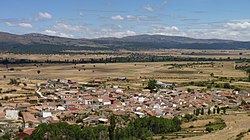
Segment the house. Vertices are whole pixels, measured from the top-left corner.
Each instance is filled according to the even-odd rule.
[[[17,110],[6,110],[6,113],[5,118],[9,120],[18,120],[19,115],[18,117],[18,115],[19,111]]]
[[[27,136],[32,134],[35,129],[33,128],[29,129],[27,129],[22,132],[19,133],[18,137],[19,139],[23,139]]]
[[[118,77],[117,80],[119,80],[124,81],[128,79],[125,77]]]
[[[85,105],[89,105],[93,104],[93,97],[90,95],[84,95],[83,98],[83,102]]]
[[[138,100],[141,104],[142,103],[145,101],[145,98],[143,97],[139,97]]]
[[[43,118],[52,117],[52,113],[50,112],[42,112],[42,114]]]
[[[64,111],[66,110],[65,107],[61,106],[59,106],[58,105],[57,110]]]
[[[114,91],[119,94],[119,93],[123,93],[123,89],[118,88]]]
[[[37,127],[40,123],[40,121],[36,118],[35,117],[35,116],[28,112],[22,112],[23,118],[23,124],[24,128],[32,128]]]
[[[176,84],[168,84],[158,81],[157,80],[156,85],[163,87],[163,88],[172,87],[179,86]]]
[[[104,118],[100,118],[98,119],[99,123],[103,124],[107,124],[108,123],[108,119]]]
[[[6,117],[5,118],[6,114],[5,112],[0,112],[0,120],[4,120]]]
[[[108,99],[104,99],[102,101],[104,106],[105,105],[110,105],[111,103],[112,102]]]
[[[146,117],[145,116],[145,114],[141,112],[133,112],[140,118]]]

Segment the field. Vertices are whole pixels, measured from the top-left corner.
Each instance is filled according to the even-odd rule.
[[[245,63],[240,64],[233,61],[217,61],[213,62],[193,61],[171,61],[166,62],[153,62],[109,63],[97,63],[75,64],[50,64],[46,63],[40,64],[16,64],[0,65],[0,86],[1,90],[0,99],[8,97],[9,98],[14,98],[13,100],[21,99],[33,95],[36,88],[36,83],[45,82],[50,79],[63,79],[84,82],[96,80],[106,81],[106,85],[116,85],[127,88],[129,85],[130,89],[141,90],[145,87],[149,79],[155,79],[159,81],[172,84],[172,83],[183,84],[191,82],[210,81],[214,81],[217,83],[222,83],[227,82],[237,87],[246,89],[250,88],[250,83],[246,81],[248,74],[244,71],[235,69],[235,65],[245,65]],[[186,131],[168,135],[171,137],[193,136],[197,136],[185,139],[221,139],[235,139],[240,132],[246,132],[250,127],[248,114],[231,114],[229,115],[222,115],[221,117],[226,123],[227,127],[222,130],[219,130],[208,134],[205,130],[206,126],[209,122],[214,123],[219,118],[212,118],[186,123],[182,126]],[[244,54],[240,55],[241,51],[233,51],[219,52],[213,51],[205,52],[201,51],[192,53],[192,50],[179,52],[173,49],[171,52],[143,52],[147,54],[168,55],[182,57],[203,57],[208,58],[221,57],[225,59],[229,57],[232,58],[249,58],[250,52],[244,52]],[[113,56],[115,55],[73,55],[26,55],[4,54],[1,58],[9,57],[15,59],[23,59],[27,58],[33,60],[44,60],[48,59],[57,60],[72,59],[73,57],[78,59],[83,58],[100,58]],[[22,83],[26,83],[28,86],[16,86],[8,84],[11,79],[18,79]],[[192,85],[181,87],[176,87],[185,89],[190,88],[207,88],[206,86],[200,87]],[[125,81],[114,80],[121,77],[125,77],[129,80]],[[31,91],[22,89],[24,87],[35,89]],[[126,54],[131,52],[124,52],[123,56],[126,56]],[[196,132],[189,133],[194,130],[199,130]],[[247,134],[245,138],[250,137]]]
[[[224,129],[210,133],[205,135],[190,138],[180,139],[183,140],[219,140],[235,140],[237,135],[241,132],[244,132],[248,130],[250,126],[250,122],[249,120],[250,116],[248,114],[244,113],[242,114],[237,114],[223,115],[222,118],[226,123],[227,126]]]
[[[199,58],[217,58],[228,59],[226,58],[234,59],[245,58],[249,59],[250,57],[250,50],[202,50],[182,49],[169,49],[163,50],[165,49],[159,49],[161,50],[140,51],[129,51],[125,50],[113,51],[104,51],[100,50],[92,51],[73,51],[77,54],[52,54],[19,54],[5,53],[1,53],[1,55],[0,59],[8,58],[13,59],[23,59],[38,60],[40,61],[50,59],[48,60],[60,61],[58,60],[63,61],[66,59],[70,60],[77,59],[101,58],[112,57],[125,57],[131,54],[151,55],[158,56],[170,56],[177,57],[194,58],[198,57]]]
[[[9,65],[7,69],[6,66],[2,65],[0,67],[0,76],[5,75],[10,78],[24,78],[35,79],[39,78],[52,79],[69,79],[79,81],[86,81],[96,79],[105,79],[122,77],[126,77],[132,80],[155,79],[159,80],[163,82],[172,83],[174,82],[177,83],[193,81],[206,81],[211,79],[211,73],[218,77],[226,77],[241,78],[248,77],[244,71],[234,69],[235,62],[215,62],[213,67],[209,64],[196,64],[192,66],[188,66],[178,67],[171,65],[183,65],[190,64],[190,62],[156,62],[154,63],[118,63],[96,64],[79,64],[75,65],[65,64],[45,64],[37,66],[31,65]],[[39,69],[40,74],[36,73]]]
[[[206,81],[222,77],[226,77],[228,79],[233,78],[235,79],[246,78],[247,76],[246,72],[239,70],[235,70],[235,62],[228,61],[230,62],[216,62],[212,63],[204,62],[156,62],[134,63],[116,63],[79,64],[75,65],[71,64],[49,64],[35,65],[31,64],[19,65],[8,65],[7,69],[5,65],[0,65],[0,76],[2,80],[7,80],[5,83],[10,79],[21,78],[28,81],[28,83],[33,80],[42,80],[42,81],[50,79],[65,79],[78,81],[82,82],[86,82],[97,79],[113,81],[111,80],[120,77],[125,77],[131,81],[128,83],[119,83],[133,86],[138,88],[143,86],[149,79],[155,79],[163,82],[170,83],[180,83],[194,81]],[[249,87],[250,85],[248,82],[236,81],[231,83],[240,86]],[[5,76],[8,78],[3,79],[3,76]],[[215,74],[211,77],[211,73]],[[4,83],[4,81],[0,82]]]

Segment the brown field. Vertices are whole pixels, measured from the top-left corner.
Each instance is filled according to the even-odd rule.
[[[215,119],[206,119],[204,120],[198,120],[186,123],[182,124],[182,126],[180,127],[185,128],[189,128],[191,126],[197,127],[202,126],[204,126],[210,123],[208,122],[212,122],[211,123],[215,122]]]
[[[79,81],[84,82],[91,80],[98,79],[106,80],[121,77],[127,77],[134,84],[141,84],[149,79],[155,79],[159,80],[163,82],[172,83],[178,83],[194,81],[206,81],[214,78],[209,75],[213,72],[215,76],[221,77],[238,78],[243,78],[248,76],[244,71],[234,69],[235,62],[215,62],[214,67],[211,66],[211,64],[195,65],[191,67],[185,67],[177,68],[167,64],[186,64],[192,62],[149,62],[147,63],[118,63],[96,64],[79,64],[75,65],[71,64],[44,64],[40,66],[28,65],[9,65],[8,69],[4,65],[0,65],[0,79],[3,80],[3,75],[7,76],[6,80],[12,78],[26,78],[30,80],[37,80],[41,79],[45,80],[50,79],[66,79]],[[242,85],[245,87],[249,87],[249,83],[245,82],[237,82],[233,84]],[[13,71],[7,70],[11,68],[15,68]],[[41,72],[39,75],[37,72],[39,69]]]
[[[103,80],[114,79],[120,77],[125,77],[129,79],[129,82],[117,81],[109,81],[109,83],[125,87],[130,86],[130,88],[141,89],[145,87],[145,85],[149,79],[156,79],[156,80],[168,83],[180,83],[194,81],[206,81],[215,79],[215,77],[240,78],[247,78],[247,73],[241,70],[235,70],[236,63],[232,61],[226,62],[214,62],[214,65],[205,63],[191,65],[198,62],[157,62],[129,63],[85,64],[44,64],[37,66],[32,64],[8,65],[7,69],[5,65],[0,65],[0,88],[4,91],[13,90],[17,90],[17,92],[11,93],[4,93],[0,94],[0,98],[4,98],[5,96],[12,97],[18,97],[22,98],[27,95],[21,92],[30,92],[21,90],[22,86],[18,86],[8,85],[10,79],[20,79],[20,81],[28,84],[28,87],[36,88],[36,83],[44,82],[50,79],[65,79],[83,82],[87,82],[91,80],[99,79]],[[246,132],[250,127],[250,123],[248,114],[239,114],[235,115],[223,115],[222,119],[226,121],[227,127],[221,130],[204,135],[185,139],[197,140],[206,139],[226,140],[227,139],[231,140],[235,139],[237,134],[241,132]],[[228,58],[228,57],[233,58],[250,58],[250,51],[246,51],[241,55],[238,54],[242,51],[208,51],[184,50],[183,51],[177,50],[170,50],[172,51],[160,52],[143,52],[143,53],[172,56],[185,57]],[[4,54],[0,57],[4,58],[6,57],[16,59],[21,59],[44,60],[48,59],[53,60],[57,60],[87,58],[100,58],[113,56],[115,55],[38,55],[26,55]],[[191,126],[203,126],[215,120],[210,118],[187,123],[182,126],[184,128],[188,128]],[[241,87],[248,88],[250,87],[250,82],[233,82],[231,84]],[[207,55],[182,55],[182,53],[193,53],[191,52],[200,53],[207,53]],[[188,64],[188,67],[184,66],[176,67],[169,64],[178,64],[176,65]],[[246,140],[250,135],[245,135]],[[213,72],[214,77],[209,76]],[[41,70],[40,75],[36,72]],[[13,71],[9,69],[13,67]],[[3,78],[4,74],[7,78]],[[193,86],[192,86],[192,88],[198,88]],[[219,53],[223,55],[215,54]],[[17,101],[20,98],[16,98]],[[123,55],[125,56],[127,52]]]
[[[5,53],[1,53],[1,55],[0,59],[8,58],[13,59],[23,59],[38,60],[43,61],[49,59],[49,60],[58,61],[63,61],[66,59],[70,60],[75,59],[81,59],[96,58],[117,57],[125,57],[132,53],[144,54],[148,54],[158,56],[163,56],[184,57],[188,57],[195,58],[193,57],[204,58],[217,58],[227,59],[229,56],[232,60],[233,59],[245,58],[250,59],[250,50],[198,50],[173,49],[169,49],[165,50],[160,50],[140,51],[131,51],[121,50],[117,52],[118,51],[86,51],[88,50],[82,51],[67,51],[70,52],[87,53],[85,54],[66,54],[62,55],[56,54],[52,55],[46,54],[19,54]]]
[[[247,115],[249,114],[233,114],[229,115],[224,115],[223,114],[222,119],[225,120],[227,127],[221,130],[213,132],[212,133],[200,136],[187,138],[181,139],[182,140],[235,140],[237,135],[241,132],[245,132],[249,129],[250,125],[250,120],[249,122],[250,116]]]
[[[250,138],[250,132],[249,132],[241,139],[244,140],[249,140]]]

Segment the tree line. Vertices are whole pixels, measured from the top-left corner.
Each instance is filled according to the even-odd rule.
[[[76,58],[71,60],[67,59],[63,60],[48,60],[50,59],[44,60],[40,60],[20,59],[10,59],[8,58],[0,59],[0,64],[31,64],[38,63],[36,64],[43,63],[48,63],[52,64],[59,63],[57,64],[64,63],[76,64],[81,63],[113,63],[132,62],[158,62],[177,61],[236,61],[245,62],[249,61],[250,63],[250,59],[227,59],[207,58],[201,58],[195,57],[197,58],[185,57],[178,57],[166,56],[146,55],[141,54],[137,53],[139,54],[132,54],[128,56],[124,57],[116,57],[96,58],[85,59],[79,58],[81,59]]]
[[[128,140],[135,139],[133,140],[146,139],[156,134],[164,134],[170,132],[175,132],[181,130],[181,122],[179,118],[168,119],[153,117],[149,117],[133,119],[125,126],[119,124],[119,119],[115,116],[110,116],[110,126],[99,125],[91,127],[92,126],[85,126],[71,125],[65,122],[63,122],[52,124],[40,124],[37,129],[33,131],[32,135],[25,137],[25,140],[33,140],[37,139],[42,140],[46,140],[50,139],[59,140],[65,139],[66,140],[111,140],[126,139]]]

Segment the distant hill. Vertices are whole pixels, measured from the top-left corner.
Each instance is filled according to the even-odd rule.
[[[124,49],[131,50],[170,49],[217,49],[221,50],[228,49],[250,49],[250,42],[243,42],[230,40],[208,39],[197,39],[185,37],[174,36],[152,35],[143,35],[131,36],[120,38],[109,38],[87,39],[76,39],[59,37],[33,33],[31,34],[18,35],[2,32],[0,32],[0,48],[1,52],[26,53],[65,53],[64,50],[117,50]]]

